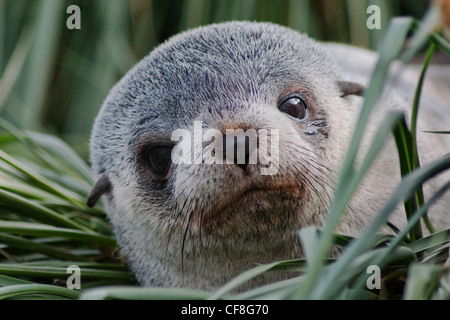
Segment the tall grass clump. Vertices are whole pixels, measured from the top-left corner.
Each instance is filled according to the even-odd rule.
[[[79,292],[66,289],[67,271],[68,266],[75,265],[81,267],[83,278],[83,287],[87,288],[110,284],[133,284],[133,278],[119,259],[112,258],[116,243],[102,207],[93,209],[86,207],[85,200],[93,182],[86,163],[63,141],[53,136],[41,133],[20,131],[4,120],[0,119],[1,136],[0,145],[0,298],[18,297],[35,298],[78,298]]]

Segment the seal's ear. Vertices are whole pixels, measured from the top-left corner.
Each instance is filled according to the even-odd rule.
[[[111,184],[109,180],[106,175],[107,174],[103,174],[100,178],[95,184],[89,194],[87,200],[87,204],[89,207],[93,207],[98,201],[103,194],[111,190]]]
[[[360,84],[355,82],[343,81],[338,81],[337,83],[342,93],[341,97],[343,97],[349,95],[355,95],[362,96],[365,89],[365,87]]]

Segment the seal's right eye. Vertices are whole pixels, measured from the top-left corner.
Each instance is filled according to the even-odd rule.
[[[305,100],[299,97],[295,96],[294,96],[285,100],[280,104],[279,109],[280,111],[285,113],[294,118],[298,121],[302,122],[308,120],[309,115],[309,111],[306,103]]]
[[[171,155],[173,147],[165,144],[157,144],[150,146],[147,152],[147,157],[149,166],[151,170],[157,177],[162,178],[166,177],[168,173],[172,163],[171,159]]]

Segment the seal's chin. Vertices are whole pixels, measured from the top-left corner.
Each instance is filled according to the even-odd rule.
[[[255,228],[260,221],[266,227],[271,224],[271,221],[275,223],[277,219],[273,214],[279,211],[280,207],[289,210],[288,208],[294,208],[298,206],[298,200],[301,199],[301,188],[287,183],[263,187],[254,186],[246,189],[234,194],[229,194],[224,200],[217,204],[208,212],[204,212],[199,220],[202,229],[233,228],[234,224],[242,226],[241,223],[247,221],[251,223]]]

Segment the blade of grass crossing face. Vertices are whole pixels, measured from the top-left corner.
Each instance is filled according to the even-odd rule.
[[[316,255],[310,263],[306,284],[299,292],[299,298],[305,298],[310,296],[314,289],[316,281],[320,278],[321,271],[323,267],[322,262],[329,250],[333,241],[332,234],[339,222],[340,217],[346,206],[350,197],[354,190],[349,190],[348,186],[355,174],[353,166],[364,129],[370,114],[371,110],[382,91],[390,62],[398,56],[413,21],[411,18],[395,18],[391,22],[381,47],[379,51],[380,55],[374,72],[372,75],[369,86],[364,95],[365,100],[363,106],[347,156],[345,160],[339,183],[336,191],[335,198],[339,200],[332,203],[329,217],[326,222],[324,236],[321,238]]]
[[[317,227],[309,226],[311,227],[307,227],[303,228],[298,232],[305,258],[308,259],[312,259],[317,249],[317,245],[319,242],[320,237],[320,233]]]
[[[424,300],[429,299],[439,285],[439,279],[442,274],[444,270],[441,266],[431,265],[422,265],[416,264],[409,268],[408,276],[407,280],[406,287],[403,299],[406,300]]]
[[[337,191],[336,198],[340,198],[338,192],[346,193],[348,181],[354,177],[354,164],[357,152],[364,130],[372,109],[375,103],[382,91],[390,62],[397,56],[411,24],[411,19],[399,18],[392,21],[381,50],[379,59],[374,72],[372,76],[370,84],[364,96],[365,100],[363,106],[348,153],[345,161],[343,170]],[[330,211],[334,210],[338,212],[342,211],[347,201],[348,195],[340,206],[335,205],[336,209],[332,208]],[[337,224],[337,220],[330,224],[333,229]]]
[[[430,206],[434,204],[450,187],[450,182],[449,182],[437,191],[430,200],[418,209],[410,218],[406,227],[395,237],[391,240],[385,250],[379,255],[374,260],[372,264],[382,268],[388,264],[394,250],[400,246],[403,240],[411,229],[419,222],[421,217],[426,213]],[[443,233],[429,236],[426,241],[422,241],[424,238],[412,242],[404,248],[407,248],[416,254],[424,250],[424,246],[429,247],[444,243],[449,242],[448,233]],[[361,288],[364,284],[366,280],[365,276],[359,278],[359,282],[355,284],[355,288]],[[355,299],[351,295],[348,299]],[[448,238],[442,238],[446,236]]]
[[[417,152],[414,152],[415,146],[414,139],[412,135],[409,131],[406,124],[404,119],[396,127],[393,132],[397,146],[400,163],[400,169],[402,177],[412,172],[415,168],[414,162],[415,162],[414,158],[417,158]],[[407,219],[410,219],[411,215],[416,211],[420,204],[417,202],[416,192],[411,198],[407,199],[404,203],[405,210]],[[410,234],[410,240],[414,241],[422,237],[423,233],[422,232],[420,222],[415,227],[411,229]],[[421,186],[418,187],[421,189]]]
[[[432,42],[431,42],[426,54],[421,73],[417,86],[415,93],[413,104],[413,108],[411,118],[411,140],[412,146],[410,151],[410,155],[413,161],[412,166],[413,169],[420,167],[420,163],[417,148],[417,134],[416,130],[417,126],[417,118],[421,93],[426,71],[428,67],[432,57],[435,50],[436,45]],[[423,205],[424,201],[423,189],[421,185],[415,195],[415,202],[417,203],[417,207]],[[426,226],[431,233],[435,233],[435,229],[431,223],[426,212],[423,217],[423,220]]]
[[[406,176],[391,197],[385,206],[380,212],[376,219],[366,228],[359,238],[350,244],[346,249],[332,270],[331,274],[327,279],[327,285],[321,285],[318,289],[314,289],[314,293],[312,297],[317,299],[326,298],[330,293],[330,288],[334,288],[332,285],[335,279],[339,278],[341,274],[346,268],[358,255],[367,250],[371,243],[373,236],[385,222],[390,214],[402,199],[406,199],[414,192],[416,187],[422,183],[450,167],[450,155],[417,170]],[[412,220],[411,223],[413,226],[416,221]],[[419,219],[419,214],[414,218]],[[443,191],[436,196],[442,195]]]

